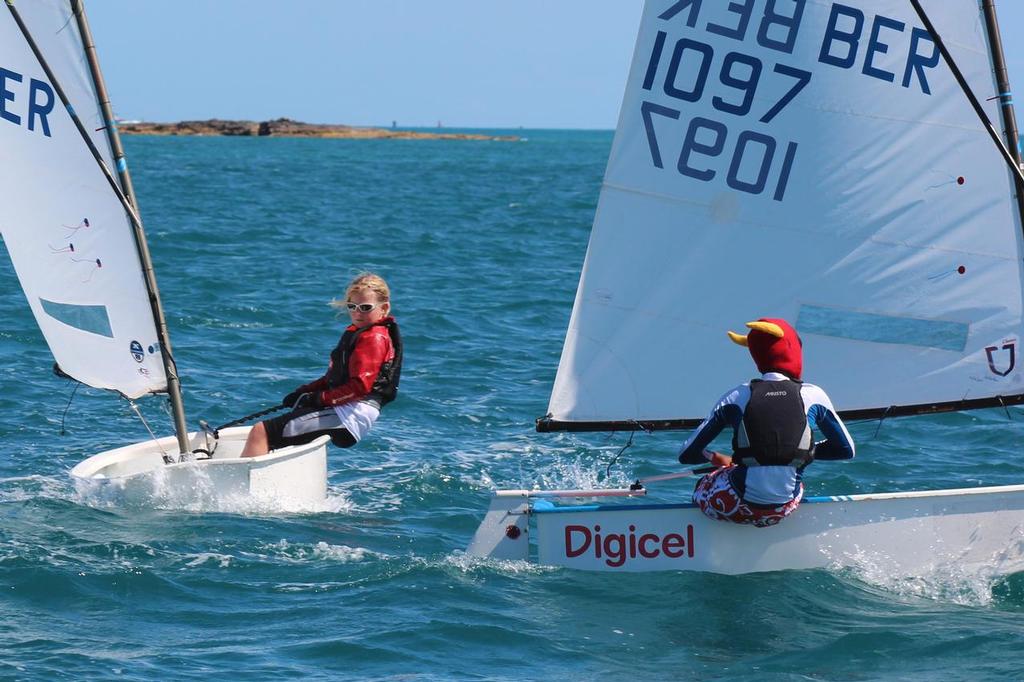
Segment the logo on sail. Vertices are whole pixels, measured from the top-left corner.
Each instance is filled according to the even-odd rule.
[[[130,345],[130,351],[132,356],[136,362],[141,363],[145,358],[145,353],[141,343],[136,340],[133,340]]]
[[[985,348],[990,371],[999,376],[1006,376],[1015,368],[1015,350],[1016,340],[1004,343],[1001,347],[997,346],[990,346]],[[998,369],[996,354],[998,351],[1000,356],[1006,355],[1008,364],[1005,370]],[[1006,351],[1004,353],[999,351]]]

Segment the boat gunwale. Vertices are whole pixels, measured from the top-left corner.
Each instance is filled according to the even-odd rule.
[[[989,494],[1024,493],[1024,484],[920,491],[912,491],[831,496],[816,496],[804,498],[803,503],[819,504],[908,499],[923,499],[943,497],[954,497]],[[532,503],[529,512],[533,514],[610,511],[667,510],[697,508],[694,503],[621,504],[557,505],[547,499]],[[529,497],[529,491],[495,491],[494,497],[515,496],[514,493],[522,493],[524,497]],[[501,495],[497,493],[513,493],[509,495]]]
[[[114,483],[123,482],[135,477],[152,475],[154,471],[213,466],[245,466],[251,469],[259,469],[306,454],[315,449],[326,446],[330,439],[326,434],[308,443],[289,446],[260,455],[246,458],[237,457],[198,459],[177,462],[118,476],[96,477],[104,469],[135,454],[141,457],[148,456],[162,456],[162,451],[153,451],[145,448],[173,446],[178,443],[174,435],[127,445],[94,454],[74,466],[68,474],[74,479],[91,482]],[[241,426],[223,430],[220,434],[221,438],[227,440],[247,433],[252,427]],[[189,438],[195,437],[195,433],[190,433]]]

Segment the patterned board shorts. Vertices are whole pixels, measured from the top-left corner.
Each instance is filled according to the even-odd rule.
[[[728,466],[706,475],[698,482],[693,494],[693,501],[705,515],[713,519],[730,521],[741,524],[751,524],[758,527],[765,527],[775,525],[797,508],[803,496],[803,483],[799,484],[796,496],[789,502],[776,506],[751,505],[743,501],[732,486],[729,477],[729,473],[733,466]]]

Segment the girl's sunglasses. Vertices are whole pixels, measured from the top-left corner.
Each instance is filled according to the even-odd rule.
[[[362,313],[369,313],[385,302],[371,303],[361,303],[359,304],[351,302],[347,302],[346,305],[347,309],[351,312],[358,311]]]

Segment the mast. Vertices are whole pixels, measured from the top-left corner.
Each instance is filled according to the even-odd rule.
[[[138,208],[138,204],[104,80],[101,72],[93,39],[81,0],[70,0],[81,36],[91,75],[105,124],[105,130],[115,162],[121,188],[134,210],[128,212],[133,229],[134,240],[144,275],[144,279],[155,324],[167,381],[167,386],[174,424],[180,452],[188,452],[187,429],[180,383],[172,353],[167,325],[160,299],[154,270]]]
[[[1004,133],[1009,151],[1019,169],[1021,165],[1021,149],[1008,74],[995,7],[995,0],[981,0],[994,74],[996,78],[1004,129]],[[1022,230],[1024,230],[1024,185],[1019,176],[1015,174],[1016,199],[1021,219]]]
[[[97,99],[102,101],[108,139],[116,156],[121,182],[115,178],[71,104],[67,95],[15,7],[14,0],[5,0],[7,8],[30,49],[49,80],[53,89],[68,113],[71,120],[124,211],[132,227],[133,242],[143,273],[149,303],[160,348],[173,410],[176,434],[181,453],[189,449],[179,382],[170,350],[166,324],[156,287],[156,283],[142,225],[133,201],[126,196],[122,183],[131,191],[131,186],[121,147],[113,126],[113,119],[105,92],[100,93],[103,83],[91,44],[91,37],[87,41],[91,48],[85,50],[90,63],[94,87],[97,91]],[[70,0],[84,42],[88,34],[88,30],[80,0]]]

